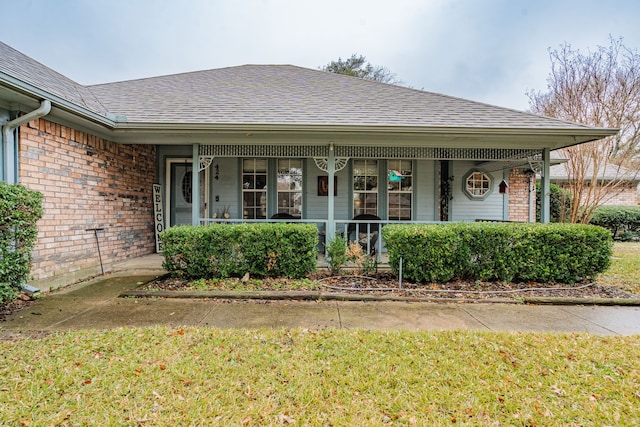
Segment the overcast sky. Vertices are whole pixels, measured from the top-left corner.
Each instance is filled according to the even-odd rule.
[[[0,40],[49,67],[82,84],[102,83],[183,72],[248,64],[290,64],[316,69],[339,57],[346,58],[355,53],[364,55],[372,64],[387,67],[407,86],[521,110],[528,109],[527,90],[545,90],[550,67],[549,48],[555,49],[565,42],[584,52],[609,45],[609,37],[622,38],[627,47],[640,50],[640,0],[626,0],[296,0],[0,0],[3,19],[0,25]]]

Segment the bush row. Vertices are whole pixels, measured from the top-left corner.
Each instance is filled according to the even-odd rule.
[[[173,227],[162,232],[161,237],[163,244],[164,266],[172,275],[191,279],[216,277],[221,278],[241,276],[247,273],[257,276],[285,276],[300,279],[316,269],[318,230],[316,224],[261,223],[259,224],[214,224],[206,226],[187,226]]]
[[[17,184],[8,184],[2,181],[0,185],[0,304],[14,299],[21,289],[21,285],[28,280],[31,264],[31,252],[37,237],[37,228],[36,224],[43,214],[42,203],[42,194]]]
[[[640,234],[640,206],[601,206],[596,209],[590,222],[591,224],[607,228],[615,239],[628,240],[635,235]]]
[[[399,258],[403,258],[403,277],[416,282],[445,282],[457,279],[543,282],[573,283],[593,276],[608,269],[612,248],[612,241],[609,231],[592,225],[554,224],[453,223],[426,225],[387,225],[382,231],[388,252],[391,268],[399,275]]]

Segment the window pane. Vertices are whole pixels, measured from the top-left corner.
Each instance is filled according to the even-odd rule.
[[[483,197],[489,192],[491,184],[491,179],[487,174],[480,172],[472,172],[467,178],[465,184],[465,188],[468,194],[474,197]]]
[[[353,208],[354,216],[362,214],[367,214],[378,215],[377,210],[378,174],[378,165],[377,160],[354,160],[353,165],[353,178],[354,204]]]
[[[243,189],[254,189],[254,176],[252,175],[243,175]]]
[[[267,160],[265,159],[256,159],[255,162],[255,172],[258,173],[265,173],[266,175],[267,169]]]
[[[267,181],[266,166],[267,164],[266,159],[243,159],[243,218],[250,219],[255,219],[266,218],[266,195]]]
[[[387,163],[389,169],[387,186],[388,192],[388,217],[392,220],[412,220],[412,178],[413,163],[409,160],[389,160]]]
[[[303,159],[279,159],[277,171],[277,187],[278,213],[287,213],[298,217],[302,217],[302,202],[303,180]]]

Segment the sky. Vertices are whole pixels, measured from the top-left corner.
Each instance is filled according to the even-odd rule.
[[[529,108],[528,91],[544,91],[551,66],[549,51],[567,43],[584,53],[609,45],[610,37],[621,38],[626,47],[640,50],[640,0],[262,0],[0,0],[3,18],[0,27],[1,41],[79,83],[87,85],[248,64],[288,64],[317,69],[339,58],[345,59],[356,53],[365,56],[373,65],[386,67],[406,86],[525,111]]]

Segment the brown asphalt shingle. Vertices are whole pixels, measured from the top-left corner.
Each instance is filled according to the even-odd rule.
[[[125,116],[128,123],[168,123],[229,125],[240,124],[290,125],[327,125],[401,127],[484,128],[578,130],[591,129],[586,126],[449,96],[288,65],[248,65],[89,86],[79,84],[0,42],[0,84],[5,75],[102,116]]]
[[[130,122],[241,124],[272,124],[339,125],[498,128],[587,128],[575,124],[444,95],[288,65],[246,65],[98,85],[89,87],[112,112],[125,115]]]
[[[95,113],[105,116],[107,115],[107,110],[100,102],[89,88],[80,84],[49,68],[5,44],[0,41],[0,72],[12,77],[25,83],[63,99],[80,107],[85,108]]]

